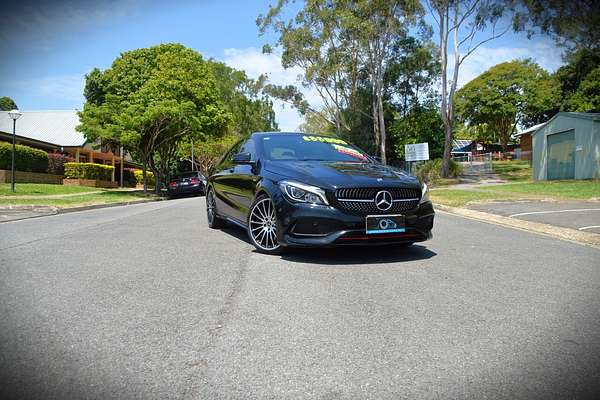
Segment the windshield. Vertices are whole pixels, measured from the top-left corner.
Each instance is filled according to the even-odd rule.
[[[176,176],[177,179],[184,179],[189,178],[196,177],[201,179],[204,178],[201,173],[195,172],[185,172]]]
[[[259,139],[262,145],[265,159],[275,161],[310,161],[359,162],[363,163],[369,161],[367,154],[338,138],[312,135],[301,135],[279,134],[281,135],[264,136]]]

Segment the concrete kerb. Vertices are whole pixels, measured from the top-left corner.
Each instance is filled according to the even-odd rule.
[[[439,204],[434,204],[436,211],[440,211],[476,220],[517,229],[524,231],[531,232],[580,244],[590,246],[600,250],[600,234],[585,232],[568,228],[554,226],[549,224],[529,221],[507,217],[485,212],[448,206]]]

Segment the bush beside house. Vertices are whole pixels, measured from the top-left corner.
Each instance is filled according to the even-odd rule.
[[[137,185],[139,186],[143,186],[143,171],[141,170],[135,170],[134,172],[136,180]],[[155,178],[153,173],[149,171],[147,171],[147,187],[151,187],[155,186]]]
[[[48,166],[48,155],[45,151],[22,145],[15,145],[15,170],[20,171],[46,173]],[[11,170],[12,144],[7,142],[0,142],[0,170]]]
[[[117,182],[111,182],[114,167],[100,164],[90,163],[81,163],[71,162],[64,164],[65,172],[65,178],[62,183],[65,185],[74,185],[98,187],[117,187]]]
[[[73,157],[60,153],[48,153],[48,163],[47,172],[50,174],[60,175],[64,175],[65,171],[64,164],[74,161]]]

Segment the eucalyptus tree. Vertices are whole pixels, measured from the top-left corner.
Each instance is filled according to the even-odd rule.
[[[515,26],[512,21],[503,23],[502,17],[511,9],[511,2],[491,0],[426,0],[425,2],[437,27],[440,70],[441,78],[441,92],[440,111],[444,127],[444,150],[441,175],[448,178],[455,117],[454,101],[461,67],[466,59],[484,44],[502,36]],[[453,60],[449,61],[450,56]]]

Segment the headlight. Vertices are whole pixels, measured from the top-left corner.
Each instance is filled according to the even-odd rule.
[[[290,181],[281,181],[279,185],[282,191],[291,202],[300,202],[313,204],[328,205],[328,202],[324,190],[314,186],[307,185],[302,183]]]
[[[419,204],[429,201],[428,191],[428,187],[426,183],[423,182],[422,185],[422,193],[421,198]]]

